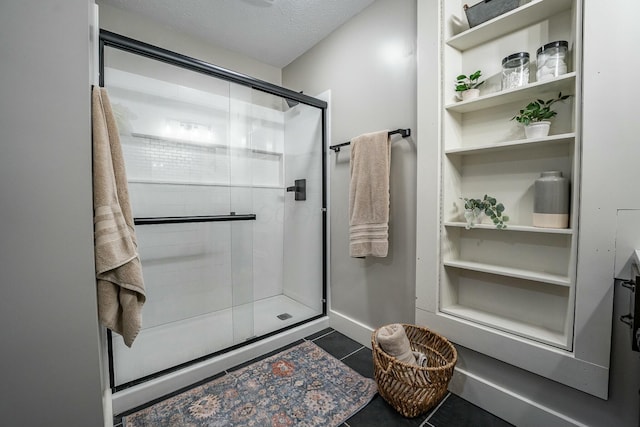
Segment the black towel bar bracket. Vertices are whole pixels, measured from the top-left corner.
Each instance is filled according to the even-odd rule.
[[[401,135],[402,138],[406,138],[410,136],[411,136],[411,130],[412,129],[409,128],[405,129],[397,129],[393,131],[388,132],[389,136],[397,134]],[[330,146],[329,148],[335,152],[339,152],[341,147],[347,146],[351,144],[351,140],[347,142]]]

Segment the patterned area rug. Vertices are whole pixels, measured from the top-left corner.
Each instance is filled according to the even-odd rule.
[[[311,427],[338,426],[364,407],[373,397],[377,391],[375,381],[362,376],[311,342],[305,342],[287,350],[158,403],[123,418],[124,426],[129,427],[189,427],[193,426],[224,427],[254,426],[259,427],[286,427],[290,426]]]

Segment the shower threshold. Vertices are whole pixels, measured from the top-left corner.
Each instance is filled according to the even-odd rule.
[[[217,374],[287,345],[323,330],[329,327],[329,318],[324,315],[319,315],[314,318],[303,323],[264,337],[229,351],[213,356],[162,375],[152,377],[147,380],[113,392],[111,396],[112,413],[117,414],[133,409],[150,401],[172,393],[178,390],[208,379]]]
[[[114,385],[116,390],[127,387],[131,383],[139,382],[150,376],[214,353],[219,352],[243,342],[257,338],[306,320],[321,315],[320,310],[315,310],[285,295],[277,295],[247,304],[142,330],[131,348],[126,347],[121,336],[113,334]],[[276,316],[286,312],[292,317],[282,320]]]

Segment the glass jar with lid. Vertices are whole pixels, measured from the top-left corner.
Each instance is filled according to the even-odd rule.
[[[567,73],[567,65],[565,60],[568,48],[568,41],[555,41],[546,44],[537,50],[537,66],[536,77],[537,81],[542,81],[548,79],[557,77],[563,74]]]
[[[523,86],[529,83],[529,52],[518,52],[505,57],[502,61],[502,84],[501,86],[502,90],[515,88]]]

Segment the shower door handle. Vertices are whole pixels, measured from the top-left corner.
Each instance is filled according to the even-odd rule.
[[[298,201],[302,201],[306,200],[306,179],[298,179],[294,181],[294,186],[287,187],[286,190],[288,192],[295,192],[295,200]]]

